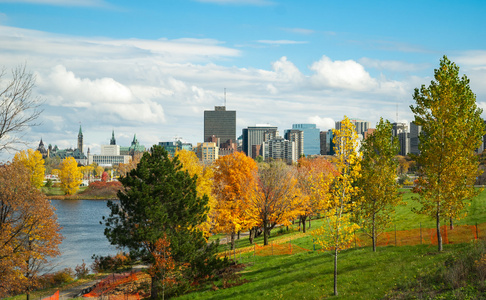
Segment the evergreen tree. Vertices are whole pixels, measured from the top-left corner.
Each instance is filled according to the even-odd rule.
[[[215,256],[217,244],[208,244],[197,226],[206,220],[208,196],[198,197],[196,189],[196,176],[191,177],[188,172],[182,170],[182,166],[177,157],[171,159],[166,150],[159,146],[153,146],[150,152],[145,153],[136,168],[120,179],[124,187],[118,194],[119,202],[108,201],[108,206],[111,210],[110,216],[105,219],[105,234],[111,244],[126,247],[130,250],[130,254],[141,259],[146,263],[154,265],[155,261],[153,253],[157,253],[157,242],[166,238],[170,241],[170,254],[176,264],[183,267],[182,277],[188,282],[209,274],[222,264]],[[158,298],[158,284],[161,278],[160,274],[152,274],[152,298]]]

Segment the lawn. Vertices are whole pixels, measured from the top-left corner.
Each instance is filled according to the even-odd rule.
[[[333,256],[328,252],[313,251],[313,241],[311,233],[302,237],[294,224],[287,233],[286,227],[274,229],[269,243],[279,243],[284,237],[287,242],[290,238],[293,244],[309,250],[309,251],[292,255],[254,256],[247,238],[237,241],[237,247],[251,249],[248,253],[233,253],[234,257],[247,266],[241,274],[243,279],[250,281],[240,286],[223,289],[220,281],[215,284],[221,289],[214,291],[214,287],[203,287],[200,291],[179,297],[178,299],[317,299],[332,297],[333,289]],[[467,243],[446,244],[442,253],[437,253],[437,246],[430,244],[431,240],[425,236],[423,245],[408,246],[380,246],[375,254],[370,247],[358,247],[342,251],[338,257],[338,286],[339,296],[334,299],[380,299],[403,282],[414,282],[416,277],[434,273],[445,265],[443,264],[460,250],[471,246]],[[393,233],[396,225],[397,231],[401,231],[414,229],[418,235],[418,228],[435,228],[435,220],[412,212],[413,207],[419,208],[420,204],[414,199],[417,196],[408,190],[404,190],[403,198],[406,205],[396,208],[395,223],[388,230]],[[486,192],[482,191],[470,204],[466,218],[455,221],[457,225],[470,225],[486,223]],[[323,220],[313,220],[310,232],[322,224]],[[260,246],[262,242],[261,237],[255,240]]]

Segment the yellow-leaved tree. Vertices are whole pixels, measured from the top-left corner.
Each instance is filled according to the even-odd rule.
[[[333,130],[334,136],[333,141],[335,146],[334,149],[336,154],[335,167],[337,172],[331,184],[329,201],[323,211],[321,212],[326,219],[321,227],[313,231],[313,235],[316,237],[317,243],[323,247],[322,250],[332,250],[334,257],[334,295],[338,295],[337,284],[337,279],[338,275],[337,270],[338,255],[339,251],[349,247],[355,236],[354,232],[360,227],[351,220],[351,210],[357,206],[355,200],[358,193],[359,189],[355,184],[360,175],[360,156],[358,152],[358,137],[354,126],[349,119],[345,116],[342,122],[340,130]]]
[[[443,251],[440,228],[441,217],[456,218],[460,218],[467,204],[466,200],[470,199],[480,192],[474,188],[476,177],[480,175],[478,158],[474,151],[480,146],[482,137],[485,133],[484,123],[481,117],[482,109],[477,107],[475,94],[471,90],[469,86],[469,80],[465,75],[459,79],[459,67],[445,56],[440,60],[440,67],[435,70],[434,79],[428,87],[423,86],[419,89],[415,89],[414,96],[417,105],[410,108],[415,115],[415,124],[422,127],[419,148],[421,152],[417,159],[420,176],[418,182],[420,198],[416,199],[423,205],[418,212],[435,218],[438,242],[438,251]]]
[[[373,251],[376,251],[376,242],[378,237],[391,222],[393,214],[397,205],[401,203],[401,198],[398,190],[399,186],[396,180],[396,171],[398,166],[397,155],[399,147],[397,138],[391,138],[392,125],[389,121],[385,121],[381,118],[373,134],[369,136],[362,144],[361,148],[362,156],[361,166],[362,166],[361,176],[358,181],[360,188],[360,199],[357,209],[353,210],[357,221],[372,240]]]
[[[211,225],[211,215],[215,214],[213,212],[216,202],[214,195],[212,193],[212,188],[213,184],[212,180],[214,174],[211,166],[205,166],[201,164],[194,151],[180,150],[175,153],[182,165],[182,169],[187,171],[192,178],[195,174],[197,177],[196,186],[197,196],[201,198],[205,195],[208,197],[208,212],[206,216],[206,221],[198,226],[203,233],[206,239],[208,239],[210,235]]]
[[[74,194],[78,190],[80,185],[82,182],[83,175],[76,161],[73,157],[66,157],[61,163],[59,173],[59,178],[61,182],[61,188],[65,194],[70,195]]]
[[[30,180],[33,186],[37,188],[42,187],[45,174],[45,170],[44,161],[42,155],[39,151],[35,151],[32,149],[28,149],[16,153],[13,159],[13,163],[20,163],[29,171],[30,175]]]
[[[253,183],[254,174],[257,170],[257,166],[255,161],[241,152],[236,152],[232,154],[220,157],[214,164],[214,172],[213,191],[216,201],[216,205],[213,211],[211,218],[214,223],[215,232],[228,233],[231,237],[231,245],[233,250],[235,243],[235,235],[242,230],[247,230],[255,226],[254,221],[245,214],[244,200],[249,189],[245,187]]]

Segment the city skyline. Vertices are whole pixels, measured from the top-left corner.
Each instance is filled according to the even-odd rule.
[[[476,94],[479,107],[486,108],[486,57],[485,22],[486,4],[482,1],[427,1],[387,2],[339,1],[208,0],[146,1],[142,4],[131,1],[89,0],[0,0],[0,65],[9,69],[25,64],[38,80],[32,95],[45,100],[40,120],[43,124],[25,133],[30,148],[36,148],[41,138],[62,148],[76,147],[75,137],[81,122],[85,139],[84,147],[99,154],[101,145],[108,143],[114,128],[118,144],[128,145],[136,132],[139,142],[147,146],[180,137],[193,144],[203,141],[203,112],[220,105],[237,112],[236,135],[241,135],[243,128],[264,123],[271,124],[281,131],[292,128],[292,124],[312,123],[325,132],[344,116],[369,121],[374,128],[380,117],[396,122],[410,123],[414,118],[408,107],[413,103],[413,89],[429,84],[442,56],[447,55],[471,81],[471,89]],[[12,159],[13,153],[1,153],[1,160]]]

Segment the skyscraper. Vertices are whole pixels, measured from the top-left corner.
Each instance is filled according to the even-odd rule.
[[[303,131],[304,139],[304,151],[303,151],[305,155],[320,155],[320,129],[316,128],[316,124],[293,124],[291,129],[295,129]]]
[[[355,126],[356,132],[364,137],[365,137],[365,133],[366,133],[370,126],[370,123],[367,121],[356,119],[350,119],[350,120]],[[341,128],[341,121],[337,121],[335,124],[335,129],[340,130]]]
[[[286,130],[284,136],[286,140],[293,142],[295,142],[295,148],[297,155],[298,158],[304,154],[304,135],[303,131],[294,129],[290,130]]]
[[[261,145],[265,142],[277,136],[278,136],[277,127],[269,125],[257,125],[255,126],[251,126],[243,129],[243,134],[242,149],[246,154],[246,155],[255,159],[259,155],[263,155],[255,150],[261,149]]]
[[[419,142],[419,138],[421,131],[421,126],[417,125],[413,122],[410,122],[410,153],[415,154],[420,154],[419,146],[420,140]]]
[[[220,143],[227,143],[229,139],[234,143],[236,140],[236,111],[227,111],[225,106],[215,106],[214,111],[206,110],[204,112],[204,142],[209,142],[213,135],[218,138]]]

